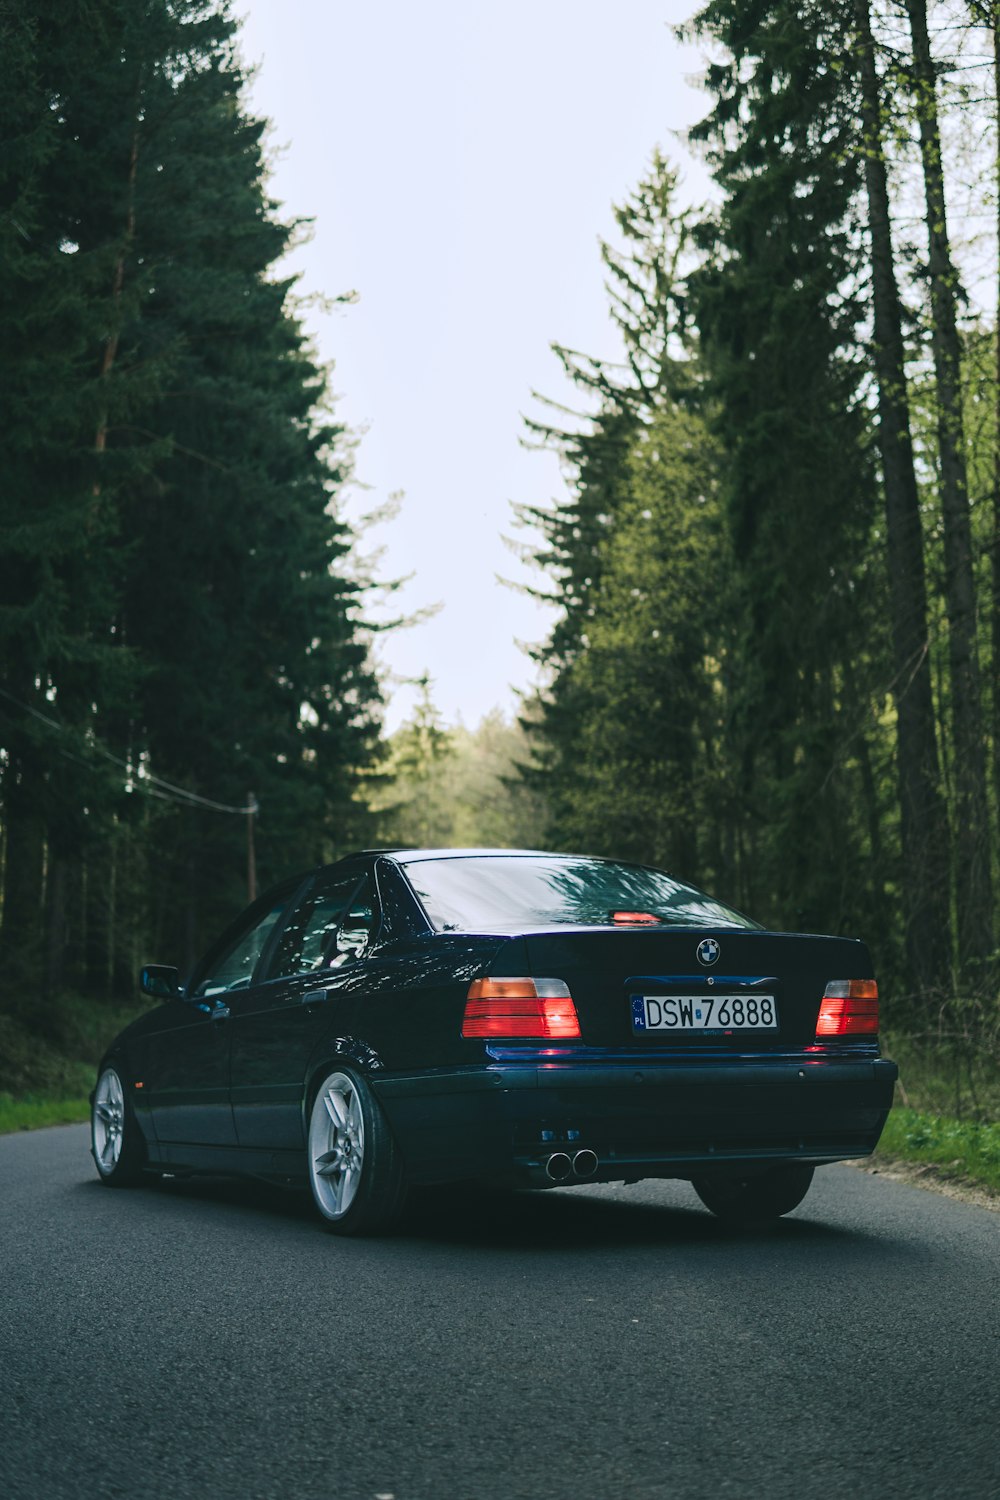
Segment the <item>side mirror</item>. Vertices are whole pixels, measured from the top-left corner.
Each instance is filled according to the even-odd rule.
[[[146,965],[141,970],[139,983],[142,992],[158,999],[180,999],[181,990],[179,970],[175,967],[160,965]]]

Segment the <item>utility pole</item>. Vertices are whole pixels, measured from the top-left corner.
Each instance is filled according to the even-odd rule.
[[[259,810],[259,805],[253,792],[249,791],[247,797],[246,813],[247,821],[247,867],[248,901],[252,903],[256,898],[257,890],[255,848],[254,841],[254,819]]]

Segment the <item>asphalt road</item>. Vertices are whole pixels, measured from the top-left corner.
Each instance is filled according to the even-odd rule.
[[[335,1240],[316,1223],[305,1198],[220,1180],[109,1192],[94,1177],[83,1126],[0,1137],[0,1495],[6,1500],[174,1500],[672,1500],[685,1497],[1000,1496],[1000,1215],[840,1166],[821,1170],[803,1206],[773,1230],[745,1235],[717,1225],[684,1184],[583,1188],[511,1197],[434,1193],[417,1200],[400,1234],[380,1241]]]

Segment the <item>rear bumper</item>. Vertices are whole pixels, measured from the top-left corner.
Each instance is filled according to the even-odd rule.
[[[403,1151],[408,1177],[416,1183],[513,1173],[523,1182],[550,1186],[544,1167],[552,1153],[595,1152],[599,1166],[586,1176],[592,1181],[695,1176],[727,1163],[827,1162],[865,1155],[874,1149],[891,1105],[897,1066],[886,1059],[785,1058],[610,1062],[506,1062],[409,1074],[381,1074],[371,1079]]]

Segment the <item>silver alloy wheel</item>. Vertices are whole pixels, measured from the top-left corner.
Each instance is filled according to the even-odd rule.
[[[113,1068],[108,1068],[101,1075],[95,1091],[92,1122],[92,1149],[97,1168],[102,1176],[111,1176],[118,1164],[122,1153],[124,1117],[124,1090],[119,1076]]]
[[[362,1104],[355,1082],[344,1073],[335,1072],[324,1080],[314,1102],[310,1120],[308,1150],[309,1169],[314,1197],[321,1212],[328,1220],[339,1220],[346,1214],[355,1198],[361,1181],[364,1159],[365,1134]]]

